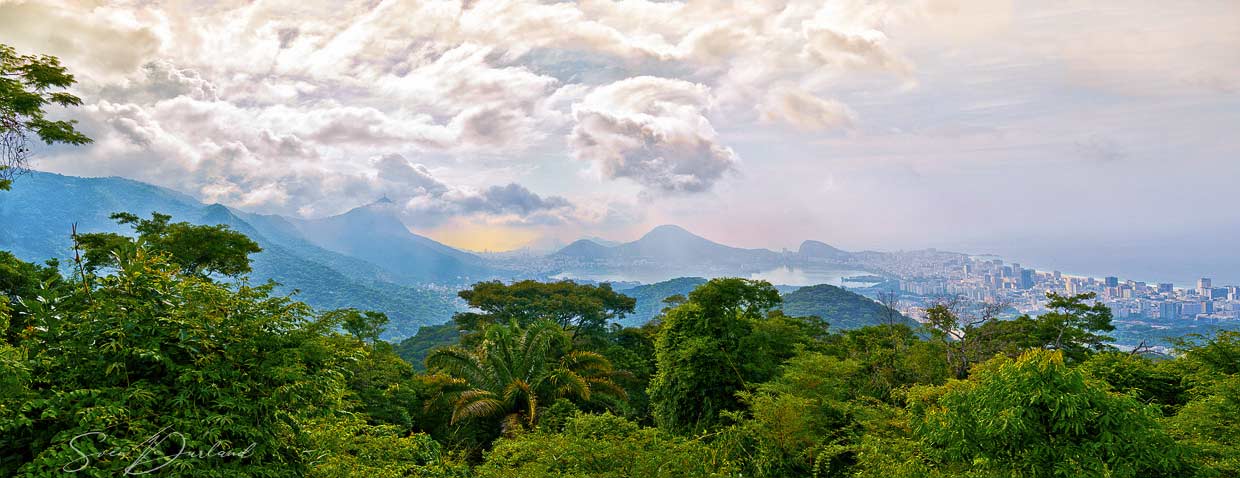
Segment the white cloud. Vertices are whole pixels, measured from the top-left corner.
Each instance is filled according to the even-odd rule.
[[[821,130],[853,125],[857,120],[856,113],[839,101],[820,98],[798,88],[792,87],[777,87],[771,89],[766,99],[759,107],[761,118],[767,121],[781,121],[803,130]]]
[[[569,138],[574,155],[578,160],[596,162],[606,177],[631,179],[654,190],[667,193],[701,192],[707,190],[726,173],[735,169],[739,159],[731,149],[719,143],[716,132],[705,115],[710,106],[709,89],[703,85],[678,80],[652,77],[637,77],[624,80],[596,89],[574,106],[575,125]]]

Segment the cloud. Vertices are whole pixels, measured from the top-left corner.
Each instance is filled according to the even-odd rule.
[[[651,77],[637,77],[624,80],[596,89],[573,107],[576,122],[569,139],[574,156],[579,160],[596,163],[605,177],[630,179],[652,190],[665,193],[701,192],[707,190],[726,173],[736,168],[738,157],[730,148],[719,144],[716,133],[705,114],[710,105],[709,89],[702,85],[679,80]]]
[[[851,126],[857,122],[857,114],[846,105],[838,101],[820,98],[798,88],[792,87],[772,88],[759,108],[761,118],[766,121],[780,121],[794,126],[801,130],[812,131]]]
[[[563,197],[553,196],[541,196],[518,184],[496,185],[479,190],[450,186],[439,180],[423,165],[414,163],[398,155],[387,155],[373,160],[376,188],[402,206],[401,212],[408,221],[421,227],[433,227],[453,217],[467,216],[480,217],[493,224],[513,225],[524,224],[559,224],[576,221],[581,217],[573,204]]]
[[[57,56],[74,72],[82,76],[115,78],[133,71],[158,50],[159,40],[155,32],[129,12],[102,8],[93,8],[86,2],[63,7],[36,1],[0,1],[0,31],[4,32],[3,42],[18,49],[22,53],[37,53]]]

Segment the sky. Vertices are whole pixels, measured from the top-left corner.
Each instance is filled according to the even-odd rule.
[[[258,212],[321,218],[387,197],[398,203],[409,228],[459,247],[492,251],[589,236],[629,241],[658,224],[673,223],[730,246],[792,248],[810,238],[852,250],[944,249],[997,254],[1041,268],[1187,283],[1201,274],[1240,283],[1240,4],[1233,0],[1072,0],[744,1],[550,0],[65,2],[0,0],[0,40],[24,52],[57,55],[76,75],[84,106],[55,115],[74,118],[96,142],[86,147],[42,149],[35,168],[80,176],[123,176],[177,189],[200,199]]]

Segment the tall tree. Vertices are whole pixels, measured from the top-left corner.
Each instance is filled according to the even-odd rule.
[[[986,303],[974,308],[957,298],[953,298],[940,301],[925,310],[925,326],[934,340],[940,342],[946,354],[946,361],[954,377],[959,379],[967,376],[971,366],[985,358],[980,347],[982,339],[979,332],[988,324],[993,323],[1005,305],[1000,303]]]
[[[65,107],[78,106],[82,103],[77,96],[61,90],[72,86],[76,80],[60,63],[56,57],[41,55],[20,55],[11,46],[0,44],[0,191],[9,189],[15,177],[26,171],[31,154],[30,139],[32,135],[49,145],[59,143],[77,145],[88,144],[92,140],[75,129],[76,120],[54,121],[46,118],[45,108],[51,104]]]
[[[171,216],[153,212],[151,219],[142,219],[133,214],[121,212],[110,216],[120,224],[132,226],[138,235],[136,239],[113,233],[92,233],[78,235],[76,240],[85,251],[84,256],[86,267],[92,271],[105,267],[118,267],[119,259],[132,253],[140,245],[168,256],[171,262],[178,265],[183,274],[203,276],[218,274],[229,276],[240,276],[251,271],[249,256],[262,250],[252,239],[223,225],[207,226],[182,222],[170,223]]]
[[[1107,342],[1113,339],[1101,333],[1114,331],[1111,310],[1101,302],[1088,303],[1096,298],[1095,292],[1066,296],[1051,292],[1046,295],[1048,312],[1033,318],[1034,328],[1034,336],[1040,346],[1049,350],[1062,350],[1066,358],[1073,362],[1083,362],[1090,353],[1111,350]]]
[[[481,419],[500,418],[503,432],[513,433],[526,426],[536,425],[541,410],[557,398],[572,398],[588,402],[597,394],[624,395],[624,391],[612,381],[613,370],[609,361],[597,353],[573,350],[568,336],[558,324],[545,320],[535,322],[526,327],[515,325],[491,325],[486,330],[483,340],[473,349],[458,346],[436,349],[426,359],[428,370],[445,372],[463,382],[469,388],[456,396],[452,414],[452,422],[477,418]]]
[[[675,433],[690,433],[713,427],[720,422],[719,412],[736,410],[742,407],[736,392],[748,389],[757,377],[747,371],[747,361],[762,360],[741,346],[754,329],[754,321],[761,319],[766,311],[780,304],[780,295],[768,282],[733,278],[710,280],[690,293],[688,300],[665,313],[656,344],[657,371],[649,387],[653,415],[660,427]]]
[[[521,326],[527,326],[540,320],[550,320],[571,332],[574,337],[581,335],[596,335],[605,331],[608,323],[633,312],[636,303],[634,299],[614,291],[609,284],[592,285],[580,284],[571,281],[543,282],[526,280],[507,284],[497,281],[481,282],[458,294],[473,308],[480,309],[481,313],[469,312],[457,314],[453,320],[464,330],[474,333],[482,332],[488,324],[507,324],[514,321]]]

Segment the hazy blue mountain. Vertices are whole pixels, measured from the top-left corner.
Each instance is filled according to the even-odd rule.
[[[432,282],[444,284],[463,284],[491,277],[493,273],[478,256],[455,249],[411,232],[398,218],[394,205],[385,200],[353,209],[343,214],[320,219],[291,221],[306,239],[323,248],[374,263],[404,282]]]
[[[744,249],[731,247],[716,243],[696,235],[678,226],[670,225],[663,225],[655,228],[636,241],[619,245],[612,248],[622,257],[631,257],[662,261],[694,263],[704,261],[719,263],[753,263],[777,260],[777,254],[772,251],[764,249]]]
[[[79,232],[120,232],[124,230],[108,217],[113,212],[126,211],[145,216],[156,210],[179,217],[197,216],[202,205],[191,197],[168,189],[122,178],[81,178],[41,172],[32,172],[17,178],[11,191],[0,192],[0,248],[8,250],[24,260],[41,262],[47,258],[71,258],[71,227],[76,222]]]
[[[674,263],[685,264],[696,264],[703,263],[728,265],[747,264],[759,264],[777,261],[779,257],[778,253],[765,249],[746,249],[731,247],[717,243],[696,235],[678,226],[672,225],[660,225],[637,240],[609,247],[587,239],[579,240],[560,250],[555,255],[559,257],[575,258],[582,260],[615,260],[664,264]]]
[[[622,244],[622,242],[610,240],[594,236],[590,236],[584,238],[584,239],[606,247],[614,247]]]
[[[580,239],[557,251],[554,255],[559,257],[572,258],[588,261],[595,260],[600,260],[615,257],[616,254],[613,248],[602,245],[587,239]]]
[[[107,217],[114,212],[127,211],[146,216],[155,211],[173,215],[173,220],[202,224],[224,224],[251,237],[264,249],[253,257],[251,280],[260,283],[271,279],[282,284],[276,289],[281,293],[300,291],[297,298],[317,308],[355,307],[386,312],[392,320],[387,337],[401,337],[414,334],[420,325],[445,322],[456,309],[453,292],[396,284],[386,279],[384,270],[371,263],[321,248],[300,237],[298,230],[285,218],[242,213],[217,204],[206,206],[186,195],[140,182],[117,178],[81,178],[36,172],[18,179],[11,192],[0,193],[0,249],[11,251],[23,260],[38,262],[51,258],[71,259],[70,225],[77,222],[79,232],[132,232]]]
[[[797,254],[802,260],[814,262],[821,261],[830,262],[834,262],[846,260],[851,257],[851,253],[839,249],[819,241],[807,240],[800,245]]]
[[[826,320],[833,329],[850,329],[883,324],[887,319],[887,308],[871,299],[832,285],[823,284],[801,288],[784,295],[782,309],[785,314],[792,316],[817,316]],[[919,326],[916,322],[902,315],[897,314],[897,320],[912,327]]]
[[[620,293],[636,299],[636,304],[634,313],[627,316],[619,322],[627,326],[639,326],[647,322],[659,314],[665,306],[664,299],[676,295],[686,295],[691,291],[708,280],[700,277],[683,277],[665,281],[616,291]]]

